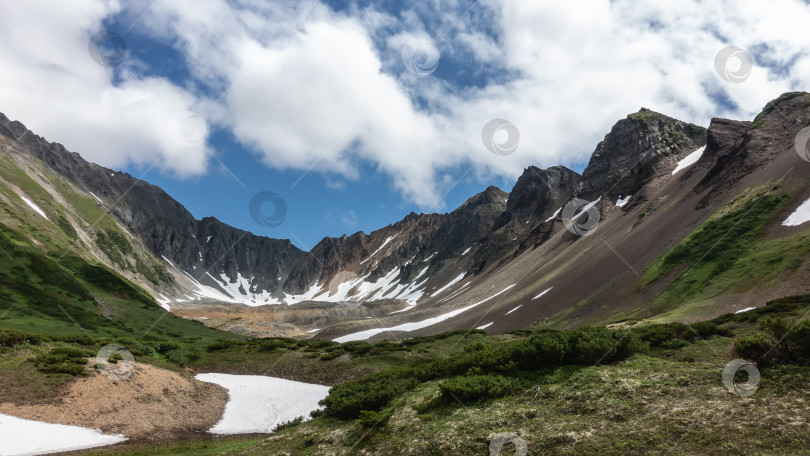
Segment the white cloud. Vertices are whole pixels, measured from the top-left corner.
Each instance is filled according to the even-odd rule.
[[[121,6],[115,1],[80,0],[67,5],[57,0],[34,2],[14,2],[4,5],[3,17],[0,21],[0,41],[14,44],[0,47],[0,61],[4,62],[0,75],[0,107],[10,118],[22,121],[28,128],[50,140],[62,142],[68,149],[80,152],[86,159],[111,167],[122,167],[126,162],[158,167],[184,176],[205,173],[209,150],[203,141],[187,141],[195,133],[176,121],[178,112],[200,109],[198,97],[162,78],[139,78],[124,67],[118,84],[112,84],[112,69],[97,64],[87,51],[90,36],[102,29],[102,20],[119,11]]]
[[[186,149],[169,140],[165,129],[176,111],[196,111],[220,127],[227,128],[268,167],[324,174],[330,183],[359,178],[359,164],[370,164],[386,176],[405,198],[426,208],[441,209],[440,194],[472,163],[472,175],[483,180],[516,177],[526,165],[582,164],[615,121],[642,106],[706,126],[711,116],[749,119],[781,92],[804,88],[810,74],[810,58],[805,48],[805,26],[810,20],[809,6],[798,0],[775,0],[771,2],[584,0],[575,8],[551,1],[479,2],[468,15],[469,2],[441,3],[445,11],[430,13],[439,3],[422,4],[395,17],[375,6],[355,5],[349,15],[335,12],[317,1],[279,2],[204,0],[157,0],[148,11],[140,3],[128,2],[122,14],[134,18],[146,12],[138,26],[183,52],[194,82],[222,98],[216,107],[207,102],[206,97],[158,78],[138,80],[134,72],[123,71],[123,83],[112,85],[110,72],[87,57],[87,38],[121,7],[115,2],[83,0],[68,12],[56,5],[44,12],[24,2],[15,3],[0,22],[0,39],[21,45],[1,49],[0,100],[6,113],[24,121],[41,134],[61,140],[90,159],[113,166],[128,162],[147,163],[166,153],[162,166],[182,174],[203,173],[209,151],[202,143]],[[401,48],[409,39],[432,36],[445,59],[439,66],[467,55],[475,61],[458,71],[473,71],[479,65],[502,66],[509,74],[480,88],[459,88],[435,75],[420,78],[398,63]],[[751,50],[755,61],[792,65],[779,75],[758,65],[744,84],[725,83],[714,71],[714,55],[727,44]],[[492,155],[481,145],[481,128],[492,118],[508,119],[520,129],[520,146],[509,156]],[[723,95],[738,107],[724,111],[712,96]],[[498,32],[495,37],[481,31],[482,27]]]

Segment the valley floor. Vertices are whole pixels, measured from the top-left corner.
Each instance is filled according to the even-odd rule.
[[[390,419],[366,431],[356,422],[346,422],[324,417],[284,430],[267,438],[254,436],[197,440],[168,444],[127,444],[85,452],[94,455],[211,454],[248,455],[264,454],[311,455],[488,455],[492,441],[509,433],[525,441],[529,454],[633,455],[754,454],[783,455],[806,454],[810,449],[810,368],[791,366],[774,366],[764,371],[758,392],[747,398],[728,393],[721,380],[722,368],[730,358],[732,338],[718,337],[704,341],[698,341],[682,349],[656,351],[648,355],[639,355],[615,365],[584,367],[563,367],[537,375],[535,386],[517,395],[481,403],[444,405],[426,410],[424,406],[439,395],[438,382],[428,382],[402,397]],[[506,455],[513,452],[508,443],[503,450]]]

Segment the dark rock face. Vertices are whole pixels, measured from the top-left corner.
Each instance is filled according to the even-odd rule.
[[[728,154],[741,143],[745,134],[751,126],[751,122],[714,118],[711,121],[707,134],[707,143],[706,148],[700,162],[712,166],[717,163],[719,158]]]
[[[613,198],[622,195],[634,194],[645,184],[654,177],[659,170],[659,164],[664,158],[695,150],[705,144],[706,132],[704,128],[677,120],[643,108],[639,112],[619,121],[598,145],[583,173],[575,193],[578,197],[591,201],[603,195]]]
[[[810,94],[802,92],[795,92],[785,94],[770,102],[766,106],[753,122],[741,122],[722,119],[713,119],[709,129],[706,152],[699,163],[710,168],[708,173],[696,187],[694,191],[698,193],[710,188],[711,190],[698,204],[698,208],[705,207],[715,198],[730,188],[743,177],[769,163],[776,155],[787,149],[792,149],[792,142],[799,131],[810,123],[810,113],[807,108],[810,104]]]
[[[507,203],[507,211],[511,217],[520,220],[535,218],[546,220],[568,201],[579,183],[581,175],[569,169],[561,166],[552,167],[545,170],[532,166],[525,170],[514,186]]]

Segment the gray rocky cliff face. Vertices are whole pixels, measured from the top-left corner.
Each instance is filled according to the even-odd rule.
[[[705,144],[706,136],[706,129],[668,117],[643,108],[638,113],[632,114],[616,123],[603,141],[599,143],[582,175],[575,192],[576,196],[591,201],[601,196],[612,198],[634,194],[661,171],[666,158],[694,151]]]

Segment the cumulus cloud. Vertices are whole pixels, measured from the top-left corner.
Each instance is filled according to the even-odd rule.
[[[117,1],[82,0],[67,4],[56,0],[45,0],[34,2],[14,2],[4,5],[0,28],[0,41],[10,44],[0,48],[0,61],[4,62],[0,75],[0,109],[11,118],[22,121],[27,127],[51,140],[57,139],[70,149],[79,152],[88,160],[112,167],[121,167],[130,162],[148,167],[156,166],[182,176],[205,173],[210,151],[205,143],[206,129],[200,130],[200,123],[192,121],[183,112],[199,110],[201,98],[160,77],[139,77],[129,67],[139,65],[134,59],[126,60],[117,70],[99,64],[91,58],[88,45],[92,36],[102,29],[103,20],[120,11],[121,7]],[[118,71],[118,80],[114,83],[114,71]]]
[[[143,163],[165,154],[162,166],[184,175],[204,172],[209,151],[204,142],[179,146],[165,130],[176,112],[199,111],[214,127],[227,129],[267,167],[324,175],[333,186],[342,179],[361,179],[360,168],[369,165],[385,175],[404,198],[425,208],[441,208],[441,195],[466,172],[484,181],[497,177],[515,178],[526,165],[582,164],[615,121],[642,106],[706,126],[713,115],[749,119],[769,100],[788,90],[803,90],[810,74],[810,58],[803,42],[810,14],[807,4],[799,0],[775,0],[771,2],[695,1],[582,0],[576,9],[558,2],[518,0],[443,3],[439,12],[433,2],[394,12],[359,3],[345,12],[336,12],[318,1],[276,2],[205,0],[158,0],[148,9],[128,3],[82,0],[72,19],[62,13],[41,14],[24,2],[9,9],[21,17],[3,21],[0,37],[17,43],[27,20],[49,24],[30,32],[20,47],[0,50],[8,71],[0,74],[0,100],[8,111],[42,133],[58,137],[90,159],[106,164]],[[135,65],[116,74],[122,79],[113,85],[113,73],[86,58],[86,40],[105,17],[142,14],[138,29],[179,49],[198,92],[157,77],[138,77]],[[747,81],[737,84],[722,80],[713,67],[716,53],[729,44],[748,50],[756,65]],[[481,129],[492,118],[507,119],[520,129],[520,145],[512,155],[492,155],[482,144]],[[414,39],[433,40],[441,55],[437,72],[428,76],[415,74],[399,61],[402,47]],[[486,79],[473,85],[456,85],[451,67],[461,80],[473,73]]]

